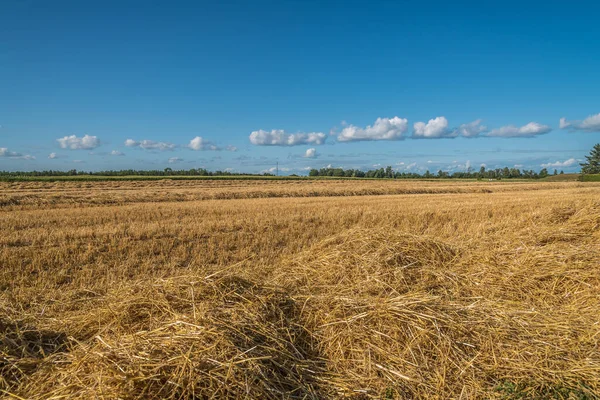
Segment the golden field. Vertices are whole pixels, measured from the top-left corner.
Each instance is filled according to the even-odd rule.
[[[160,181],[120,182],[0,182],[0,394],[9,399],[131,399],[154,398],[189,399],[222,398],[271,399],[371,398],[392,399],[530,399],[596,399],[600,391],[600,182],[491,182],[354,180],[300,181]]]

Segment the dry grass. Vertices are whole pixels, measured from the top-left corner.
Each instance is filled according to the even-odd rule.
[[[6,210],[12,210],[84,207],[92,205],[121,205],[144,202],[173,202],[204,200],[248,199],[259,198],[346,196],[410,194],[481,193],[550,189],[581,188],[588,187],[581,183],[514,181],[465,181],[459,182],[447,180],[438,181],[390,180],[207,180],[173,180],[165,179],[157,181],[114,181],[82,182],[76,181],[54,182],[0,182],[0,207]]]
[[[4,183],[0,213],[0,389],[6,398],[126,398],[272,398],[534,398],[595,399],[600,391],[600,185],[595,183],[381,182],[221,182],[176,182],[36,183]]]

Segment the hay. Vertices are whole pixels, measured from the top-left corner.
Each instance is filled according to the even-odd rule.
[[[354,224],[307,243],[298,251],[286,251],[279,259],[238,251],[246,257],[237,262],[186,270],[184,275],[154,273],[124,275],[110,284],[89,280],[83,285],[75,270],[50,284],[36,296],[22,283],[10,285],[0,299],[0,388],[7,398],[50,399],[68,398],[177,399],[221,398],[292,399],[352,398],[526,398],[595,399],[600,391],[600,295],[600,204],[586,197],[582,200],[544,208],[532,202],[519,213],[513,213],[514,202],[498,199],[492,215],[485,207],[462,219],[458,211],[414,208],[405,218],[414,218],[404,223],[399,219],[378,228],[371,214],[351,218]],[[255,228],[263,234],[276,235],[301,220],[281,215],[277,229]],[[180,237],[177,242],[151,246],[152,251],[190,246]],[[106,243],[97,233],[83,229],[78,234]],[[92,263],[99,257],[92,252],[76,259]],[[18,246],[32,246],[41,239],[27,239]],[[280,241],[287,249],[298,248],[298,243]],[[166,232],[154,229],[149,239]],[[231,231],[215,227],[214,235]],[[136,249],[129,253],[139,258],[143,252]]]

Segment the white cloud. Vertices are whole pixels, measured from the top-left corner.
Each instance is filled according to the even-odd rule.
[[[372,126],[368,126],[364,129],[353,125],[349,125],[343,128],[339,135],[337,136],[337,140],[341,142],[354,141],[392,140],[400,140],[404,139],[403,134],[408,130],[408,120],[396,116],[392,118],[378,118]]]
[[[183,159],[179,157],[172,157],[168,159],[168,163],[171,164],[178,163],[182,161],[183,161]]]
[[[235,152],[238,150],[237,146],[229,145],[224,148],[228,151]]]
[[[468,161],[465,164],[465,170],[468,171],[472,169],[472,166],[470,160],[466,160]]]
[[[85,161],[81,160],[73,160],[73,163],[85,163]]]
[[[288,172],[292,170],[290,168],[282,167],[276,168],[278,167],[271,167],[271,168],[261,171],[261,173],[276,173],[277,171],[282,172]]]
[[[122,151],[112,150],[110,154],[112,156],[124,156],[124,153],[120,152]]]
[[[52,152],[54,153],[50,153],[48,156],[48,159],[55,159],[60,157],[56,154],[58,153]]]
[[[196,151],[205,150],[216,151],[221,150],[220,148],[208,141],[199,136],[197,136],[191,140],[187,147],[191,149]]]
[[[434,119],[430,119],[426,124],[423,122],[417,122],[412,126],[414,127],[413,138],[440,138],[453,137],[454,133],[448,130],[448,122],[445,117],[441,116]]]
[[[261,130],[251,132],[249,137],[250,141],[253,145],[266,146],[288,146],[312,144],[317,145],[323,144],[326,138],[325,134],[321,132],[301,133],[289,134],[282,130],[273,130],[269,131]]]
[[[31,160],[35,160],[35,157],[31,155],[28,155],[16,152],[9,151],[8,148],[0,148],[0,157],[4,157],[14,159]]]
[[[511,125],[492,130],[487,136],[492,137],[503,137],[507,138],[522,137],[534,137],[538,135],[545,134],[551,131],[551,127],[534,122],[531,122],[521,127],[518,127]]]
[[[57,139],[60,147],[64,149],[76,150],[85,149],[94,149],[100,145],[99,139],[95,136],[85,135],[82,137],[77,137],[75,134],[70,136],[65,136],[62,138]]]
[[[600,113],[598,113],[598,114],[590,116],[583,120],[581,124],[580,125],[583,130],[590,131],[600,131]]]
[[[600,113],[589,116],[582,121],[567,121],[566,118],[561,118],[559,122],[560,128],[564,129],[568,128],[572,130],[579,130],[589,132],[600,132]]]
[[[405,170],[409,171],[415,169],[417,167],[417,163],[416,162],[412,162],[414,163],[409,164],[404,167]]]
[[[561,162],[561,161],[552,162],[540,165],[544,168],[551,168],[568,167],[572,166],[576,164],[577,164],[577,160],[573,158]]]
[[[315,148],[308,148],[305,153],[304,158],[316,158],[318,154]]]
[[[487,132],[487,127],[481,124],[482,120],[478,119],[474,121],[466,124],[462,124],[452,132],[451,137],[460,136],[471,138],[478,137],[482,133]]]
[[[141,148],[145,150],[151,150],[166,151],[175,149],[176,146],[174,144],[166,142],[159,142],[148,140],[136,141],[132,139],[127,139],[124,144],[128,147],[137,147]]]

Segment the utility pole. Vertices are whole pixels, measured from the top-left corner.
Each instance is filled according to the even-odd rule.
[[[278,162],[277,160],[276,167],[276,176],[278,176]]]

